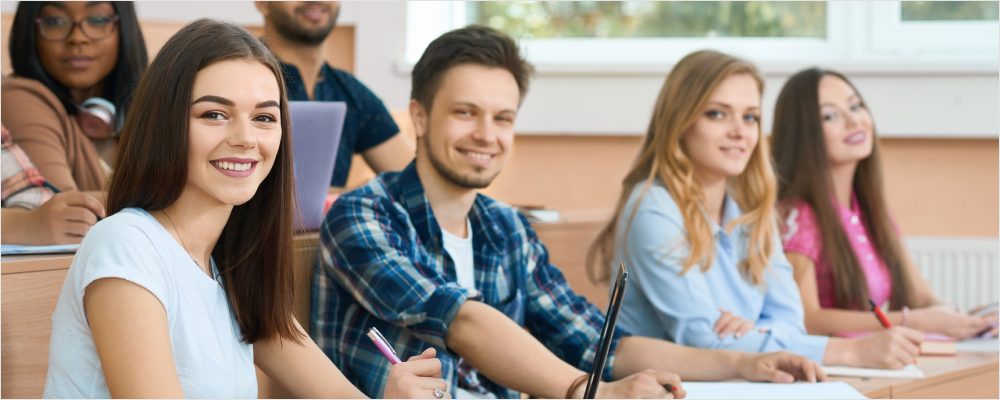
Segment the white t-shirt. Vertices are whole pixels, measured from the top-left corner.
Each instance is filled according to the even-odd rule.
[[[476,289],[475,283],[474,264],[473,232],[471,225],[471,221],[467,219],[467,228],[468,238],[462,238],[447,231],[442,229],[443,238],[445,251],[449,254],[455,264],[457,280],[459,285],[464,288],[471,289]],[[482,394],[461,388],[457,388],[457,393],[453,394],[456,399],[495,399],[496,397],[491,394]]]
[[[467,238],[462,238],[442,229],[442,233],[445,251],[449,254],[455,264],[457,280],[460,286],[469,289],[476,289],[475,284],[474,264],[473,235],[471,223],[467,218]]]
[[[241,334],[222,287],[195,264],[191,257],[150,214],[141,209],[128,208],[99,222],[88,232],[68,272],[53,316],[49,360],[44,397],[49,398],[106,398],[110,396],[83,307],[83,296],[86,287],[95,280],[105,278],[121,278],[145,288],[159,300],[166,312],[173,359],[185,397],[208,398],[257,398],[257,385],[252,346],[241,341]],[[213,259],[213,276],[218,271]]]

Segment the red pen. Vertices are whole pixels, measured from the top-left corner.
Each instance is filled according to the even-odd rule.
[[[870,299],[868,301],[871,307],[871,309],[883,327],[887,329],[892,327],[892,326],[889,320],[882,310],[876,306],[875,302]]]

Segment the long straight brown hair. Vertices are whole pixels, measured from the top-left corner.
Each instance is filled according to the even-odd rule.
[[[777,99],[772,137],[776,173],[779,179],[779,205],[782,215],[787,215],[795,201],[801,201],[809,205],[815,213],[822,238],[822,259],[832,270],[834,281],[834,295],[836,307],[848,309],[864,309],[869,298],[866,279],[841,222],[834,199],[830,166],[821,118],[819,99],[819,83],[824,76],[831,76],[841,79],[853,89],[867,110],[860,93],[845,76],[833,71],[812,68],[796,73],[786,82]],[[873,244],[890,272],[893,289],[890,298],[890,308],[897,309],[913,304],[907,271],[902,264],[902,246],[890,220],[884,194],[879,142],[873,128],[873,145],[871,154],[859,162],[853,178],[852,188]]]
[[[626,221],[624,232],[627,232],[636,214],[637,206],[629,216],[622,215],[630,195],[638,183],[644,184],[637,205],[645,195],[655,179],[665,186],[683,214],[687,243],[690,250],[681,270],[685,273],[698,263],[704,272],[712,265],[714,240],[709,221],[704,213],[705,195],[694,175],[694,167],[680,139],[694,126],[716,88],[727,78],[735,74],[747,74],[755,79],[759,92],[763,93],[763,80],[753,63],[716,51],[702,50],[690,54],[681,59],[669,74],[661,88],[643,144],[632,168],[622,182],[622,190],[612,219],[599,233],[587,254],[588,275],[592,281],[607,281],[614,252],[615,238],[619,221]],[[740,261],[741,272],[754,284],[762,284],[764,271],[768,263],[777,234],[774,228],[774,207],[776,196],[776,184],[769,158],[766,139],[760,138],[743,173],[728,182],[735,200],[744,213],[727,224],[727,231],[738,225],[749,225],[750,247],[747,259]],[[624,248],[623,257],[628,258],[628,249]]]
[[[212,252],[219,269],[228,299],[245,341],[249,343],[277,336],[300,343],[302,337],[296,331],[293,318],[292,243],[292,223],[295,210],[291,147],[286,91],[278,62],[271,52],[256,38],[235,24],[200,19],[182,28],[161,49],[140,82],[121,134],[121,152],[110,180],[108,198],[108,211],[113,214],[127,207],[136,207],[151,211],[161,210],[174,203],[185,189],[188,175],[189,119],[193,87],[198,72],[215,63],[230,60],[247,60],[260,63],[270,69],[281,90],[280,119],[282,137],[273,167],[249,201],[234,208]]]

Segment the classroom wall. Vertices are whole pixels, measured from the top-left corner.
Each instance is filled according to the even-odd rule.
[[[346,23],[338,25],[323,44],[326,58],[333,66],[350,72],[354,71],[355,59],[355,25]],[[140,17],[140,22],[150,61],[152,61],[156,54],[171,36],[188,22],[182,21],[165,21]],[[14,14],[12,9],[11,11],[0,14],[0,30],[3,34],[3,51],[0,57],[0,74],[5,76],[13,72],[9,58],[9,33],[12,23]],[[238,20],[231,20],[244,27],[257,36],[262,35],[262,21],[253,20],[245,22]],[[5,7],[8,2],[4,2]]]
[[[876,121],[883,135],[896,137],[997,138],[1000,128],[997,112],[1000,108],[1000,80],[997,55],[994,49],[992,61],[968,63],[954,57],[936,56],[928,62],[898,61],[891,59],[856,61],[801,59],[793,62],[757,62],[766,82],[762,105],[765,131],[769,131],[774,102],[785,79],[798,70],[819,64],[823,67],[839,70],[851,78],[875,113]],[[620,69],[591,65],[539,65],[518,118],[519,129],[526,134],[564,135],[640,135],[645,129],[658,91],[672,65],[648,65]],[[405,108],[409,98],[411,65],[405,58],[407,35],[407,7],[420,6],[419,2],[380,1],[355,4],[357,22],[357,75],[393,109]],[[866,14],[852,15],[852,20],[861,21],[868,18]],[[867,8],[878,2],[856,2]],[[754,62],[756,57],[752,54],[740,54]]]
[[[939,72],[927,77],[907,73],[896,76],[862,74],[856,82],[870,103],[876,103],[876,119],[882,132],[888,200],[905,235],[937,236],[998,236],[998,205],[997,75]],[[544,74],[536,79],[524,106],[514,153],[504,172],[486,192],[510,203],[533,204],[564,210],[612,208],[620,190],[619,183],[635,155],[641,139],[631,126],[594,133],[566,126],[548,126],[539,130],[531,130],[545,125],[537,104],[551,103],[554,94],[590,78],[591,88],[606,87],[610,79],[619,90],[632,90],[640,94],[619,103],[634,110],[637,127],[644,124],[653,100],[641,108],[632,106],[636,99],[657,91],[663,77],[629,75],[607,76],[561,76]],[[332,65],[354,72],[394,109],[404,131],[410,131],[404,109],[408,95],[408,74],[401,71],[399,59],[404,41],[397,38],[405,32],[405,5],[398,2],[357,3],[344,2],[338,27],[326,45]],[[260,27],[260,19],[251,2],[142,2],[137,6],[151,55],[184,23],[198,17],[220,15],[250,28]],[[357,186],[373,175],[359,158],[355,160],[348,186]],[[5,1],[0,5],[4,46],[15,3]],[[779,89],[784,77],[779,74],[769,76],[769,91]],[[0,58],[0,72],[10,73],[6,46]],[[969,138],[987,132],[989,137]]]
[[[997,237],[1000,220],[1000,142],[996,139],[958,139],[882,138],[882,144],[887,200],[904,235],[919,236]],[[638,136],[606,135],[555,135],[517,134],[513,151],[504,170],[484,193],[513,204],[537,205],[564,211],[610,209],[614,207],[621,190],[620,183],[637,154],[642,138]],[[349,188],[358,186],[375,174],[356,158],[348,183]],[[406,133],[412,135],[409,118],[403,109],[392,113]]]
[[[998,141],[993,139],[946,140],[893,138],[882,140],[887,198],[899,225],[905,235],[930,236],[983,236],[996,237],[998,233],[998,162]],[[539,136],[521,135],[515,139],[515,149],[507,168],[487,191],[496,197],[515,204],[535,204],[557,209],[572,210],[614,207],[621,190],[620,182],[628,170],[641,144],[641,137],[589,136]]]

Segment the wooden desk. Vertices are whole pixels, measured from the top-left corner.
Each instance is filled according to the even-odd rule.
[[[22,398],[41,397],[48,357],[52,312],[73,255],[5,256],[0,262],[0,284],[3,288],[0,304],[2,308],[2,355],[2,382],[0,396]],[[874,398],[933,398],[937,397],[998,398],[999,365],[997,353],[960,353],[955,357],[921,357],[918,364],[928,376],[924,379],[910,380],[840,378],[868,396]],[[573,214],[564,222],[534,225],[540,237],[549,249],[553,264],[560,267],[573,288],[603,308],[607,301],[606,285],[593,285],[586,276],[584,259],[587,247],[606,220],[596,213],[586,214]],[[295,236],[295,265],[296,317],[308,329],[309,300],[311,273],[317,255],[318,233],[306,233]],[[261,396],[270,393],[266,379],[261,379]]]
[[[588,278],[586,263],[586,254],[597,234],[610,219],[613,210],[607,209],[597,209],[561,212],[561,221],[549,223],[534,223],[533,226],[540,240],[548,249],[550,263],[560,269],[572,289],[602,309],[606,308],[609,302],[608,286],[606,282],[594,283]]]
[[[917,364],[927,375],[924,379],[908,380],[872,379],[866,380],[854,378],[844,380],[869,397],[874,398],[980,398],[997,399],[1000,394],[1000,365],[997,353],[984,353],[962,352],[953,357],[920,357]]]
[[[59,255],[36,255],[3,257],[0,261],[0,285],[4,289],[0,293],[0,345],[0,374],[3,384],[0,388],[0,396],[7,398],[41,397],[47,368],[52,316],[60,290],[73,257],[72,253]]]
[[[42,396],[48,359],[51,330],[51,320],[61,288],[74,254],[53,255],[30,255],[3,257],[0,261],[0,285],[4,289],[0,293],[0,358],[0,377],[3,383],[0,387],[0,398],[37,398]],[[295,315],[305,329],[309,330],[309,299],[311,274],[316,255],[319,238],[317,232],[296,234],[294,246],[294,265]]]

